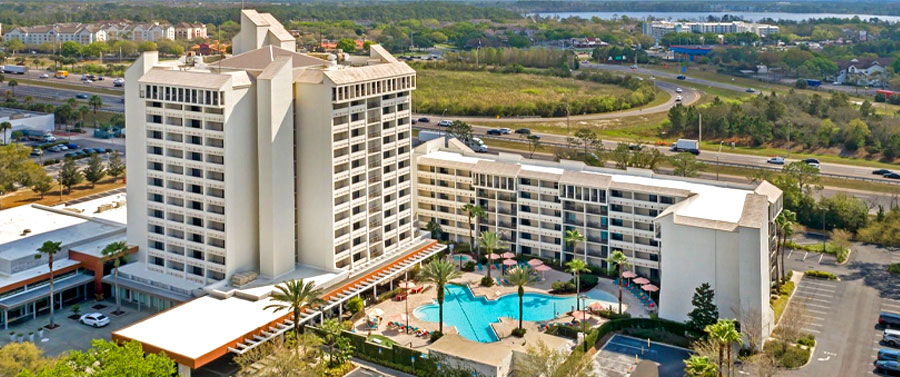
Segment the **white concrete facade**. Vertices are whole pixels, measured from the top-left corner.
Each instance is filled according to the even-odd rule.
[[[467,215],[461,208],[466,204],[477,204],[486,210],[487,218],[479,222],[478,231],[493,231],[510,244],[510,252],[565,261],[583,258],[588,264],[607,268],[606,257],[614,250],[620,250],[627,256],[634,272],[660,283],[660,317],[684,321],[695,287],[708,281],[716,290],[717,304],[723,317],[748,319],[751,312],[758,312],[762,329],[771,329],[773,317],[767,300],[774,263],[774,219],[781,210],[781,191],[765,182],[754,189],[706,184],[693,180],[663,179],[649,171],[637,170],[627,171],[589,167],[576,161],[549,162],[524,159],[520,156],[501,153],[498,157],[475,154],[453,138],[444,147],[444,139],[435,139],[416,147],[416,214],[421,230],[434,218],[451,241],[468,242],[470,230]],[[587,239],[571,247],[563,242],[566,230],[577,230]]]
[[[720,22],[676,22],[660,20],[653,21],[645,21],[642,27],[643,33],[651,36],[658,40],[667,34],[684,32],[697,33],[701,34],[706,33],[722,34],[750,32],[761,37],[765,37],[772,34],[776,34],[780,31],[780,27],[775,25],[743,22],[744,21]],[[706,41],[709,43],[714,41]]]
[[[410,94],[414,87],[415,72],[377,46],[364,66],[342,66],[293,51],[293,39],[287,40],[283,27],[269,15],[245,9],[242,13],[242,31],[235,37],[236,55],[208,66],[199,64],[185,70],[178,62],[159,62],[156,52],[144,53],[126,73],[126,118],[133,129],[127,141],[128,154],[129,242],[139,247],[139,259],[149,271],[179,277],[187,283],[216,284],[238,272],[256,271],[266,278],[278,278],[302,264],[332,272],[362,268],[376,257],[392,254],[413,241],[411,177]]]

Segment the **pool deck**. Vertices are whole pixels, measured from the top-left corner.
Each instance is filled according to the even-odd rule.
[[[400,320],[395,315],[405,312],[408,304],[410,326],[430,331],[438,331],[438,324],[421,320],[413,314],[416,308],[425,305],[434,304],[436,299],[433,285],[425,284],[425,290],[421,293],[409,295],[408,302],[390,300],[366,308],[366,312],[378,307],[384,311],[383,321],[372,333],[389,337],[399,344],[414,348],[424,348],[430,344],[429,339],[415,336],[396,329],[388,329],[387,322]],[[475,296],[482,296],[492,300],[504,295],[517,293],[517,286],[507,286],[480,287],[481,277],[486,275],[486,270],[470,272],[463,272],[463,276],[451,282],[469,286]],[[572,275],[561,271],[551,270],[544,273],[544,279],[536,281],[525,287],[525,292],[546,293],[551,290],[554,282],[572,280]],[[518,326],[518,321],[510,318],[500,318],[498,323],[491,324],[500,339],[498,343],[515,342],[516,338],[510,336],[512,329]],[[638,299],[626,291],[623,295],[623,310],[637,317],[649,317],[650,312],[640,303]],[[602,290],[617,298],[618,288],[610,279],[600,279],[599,284],[592,290]],[[357,333],[363,334],[371,332],[365,325],[365,317],[354,323],[354,328]],[[523,326],[530,333],[538,333],[538,322],[524,321]],[[542,323],[565,323],[574,320],[571,316],[563,315],[555,319]],[[588,324],[595,327],[606,321],[598,317],[589,319]],[[444,334],[458,334],[457,328],[444,324]],[[492,277],[502,276],[498,270],[492,270]],[[609,306],[614,308],[618,307],[618,302],[609,302]]]

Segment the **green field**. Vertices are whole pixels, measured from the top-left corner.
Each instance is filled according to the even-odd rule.
[[[625,107],[617,103],[619,97],[629,97],[633,92],[617,86],[559,77],[531,74],[508,74],[479,71],[454,71],[431,69],[422,69],[417,72],[417,89],[414,93],[414,102],[419,113],[440,113],[447,108],[447,115],[505,116],[512,115],[546,115],[547,110],[565,113],[566,100],[572,103],[594,103],[601,107],[610,107],[609,111],[620,110]]]

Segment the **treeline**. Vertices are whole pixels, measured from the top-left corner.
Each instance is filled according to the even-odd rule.
[[[900,156],[900,132],[893,117],[876,114],[872,104],[865,100],[859,107],[850,103],[848,95],[842,92],[831,93],[831,98],[826,99],[817,94],[809,95],[793,92],[782,95],[773,94],[756,96],[742,103],[723,101],[717,98],[710,104],[702,107],[690,106],[677,106],[670,109],[667,120],[662,126],[662,131],[671,136],[697,137],[699,118],[702,114],[704,137],[716,139],[734,138],[743,139],[756,146],[772,142],[783,143],[790,137],[791,146],[809,150],[821,148],[838,148],[849,154],[864,152],[871,158],[879,155],[888,161]]]
[[[161,4],[143,5],[124,3],[19,2],[15,3],[5,3],[0,11],[0,22],[6,28],[62,22],[90,22],[125,18],[136,21],[144,22],[163,19],[173,23],[184,22],[198,22],[220,24],[226,21],[239,21],[240,8],[230,4],[205,3],[201,6],[170,6]],[[522,18],[516,12],[495,7],[480,6],[451,2],[362,2],[356,3],[313,2],[309,3],[282,5],[253,4],[253,8],[263,12],[272,13],[275,18],[282,21],[291,20],[322,21],[347,20],[363,20],[388,23],[409,19],[436,19],[442,21],[461,21],[475,19],[503,20]]]
[[[900,4],[888,2],[879,2],[871,1],[842,3],[838,2],[812,1],[806,2],[775,2],[741,1],[716,2],[686,1],[641,1],[637,2],[607,1],[588,2],[536,0],[538,1],[520,1],[497,4],[521,12],[587,12],[594,11],[617,12],[640,11],[693,12],[717,12],[740,11],[803,13],[821,13],[823,9],[833,13],[848,13],[900,15]]]
[[[556,49],[534,48],[530,49],[508,48],[495,48],[489,47],[468,51],[448,52],[444,53],[444,60],[450,65],[454,64],[496,66],[520,66],[532,68],[549,68],[568,67],[575,70],[578,63],[570,51]]]

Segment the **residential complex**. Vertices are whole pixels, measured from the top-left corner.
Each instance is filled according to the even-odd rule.
[[[708,33],[721,34],[750,32],[762,37],[780,32],[779,26],[766,24],[752,23],[740,21],[722,22],[673,22],[669,21],[656,20],[643,22],[643,33],[651,36],[658,40],[668,33],[675,33],[686,32],[703,34]]]
[[[198,23],[180,23],[174,26],[164,21],[144,22],[134,22],[127,20],[98,22],[90,24],[74,23],[58,23],[50,25],[26,26],[15,27],[4,35],[6,40],[17,39],[28,45],[39,45],[45,43],[63,43],[71,41],[81,44],[88,44],[99,41],[130,40],[138,42],[145,41],[157,41],[163,39],[189,39],[206,38],[207,34],[206,24]]]
[[[242,12],[242,30],[234,39],[234,56],[207,66],[198,63],[188,68],[181,62],[158,62],[156,53],[145,53],[126,73],[126,120],[135,131],[129,134],[127,165],[131,177],[147,177],[128,180],[129,214],[129,243],[139,246],[139,265],[129,266],[128,274],[151,281],[162,277],[183,294],[229,278],[237,272],[258,271],[263,277],[276,277],[293,270],[296,263],[329,271],[352,270],[365,266],[374,259],[397,252],[414,238],[411,184],[410,92],[415,86],[414,71],[376,45],[365,66],[346,66],[294,52],[294,40],[271,15],[248,10]]]
[[[774,320],[768,303],[770,278],[774,274],[775,231],[773,222],[781,209],[781,191],[765,181],[753,189],[706,184],[698,181],[657,178],[651,171],[637,170],[625,171],[590,167],[575,161],[549,162],[523,159],[520,155],[501,154],[497,157],[476,154],[455,140],[436,139],[416,147],[416,212],[422,229],[433,219],[453,241],[468,242],[470,231],[468,214],[461,207],[474,203],[487,211],[487,217],[478,222],[477,232],[494,231],[509,244],[509,251],[565,262],[578,258],[591,265],[608,268],[607,258],[613,250],[622,250],[635,272],[661,284],[660,317],[685,321],[694,289],[705,281],[714,287],[720,312],[724,317],[749,318],[748,313],[755,311],[762,320],[762,329],[770,329]],[[587,240],[567,246],[564,237],[567,230],[577,230]]]

